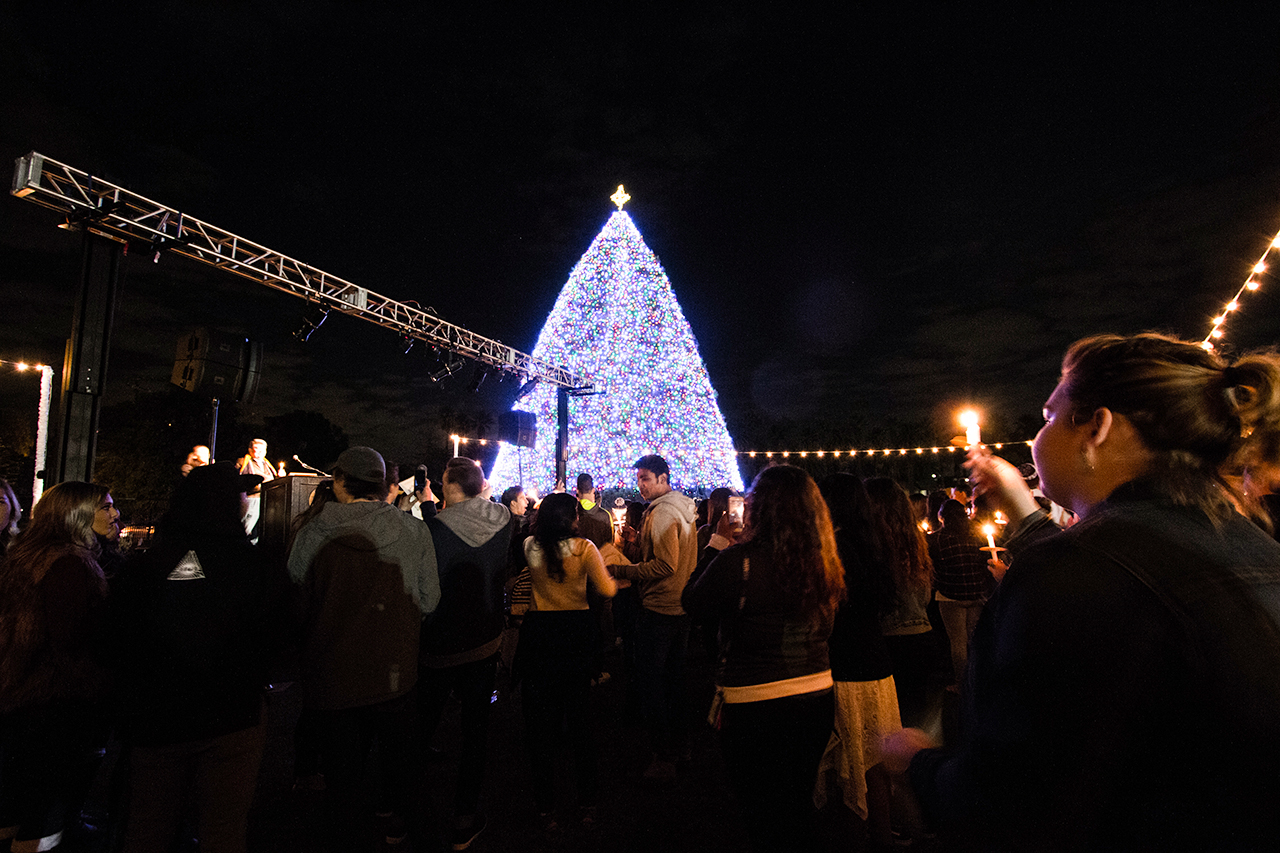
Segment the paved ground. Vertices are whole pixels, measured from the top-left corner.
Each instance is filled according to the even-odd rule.
[[[548,839],[541,830],[531,798],[527,765],[521,741],[523,727],[519,693],[510,693],[505,676],[499,675],[499,695],[492,718],[489,773],[484,808],[490,823],[471,849],[478,851],[617,851],[623,853],[654,851],[741,851],[749,847],[726,781],[714,733],[700,720],[710,700],[712,660],[696,641],[690,651],[690,714],[693,719],[692,761],[681,767],[677,783],[662,788],[639,778],[650,757],[643,730],[622,718],[625,677],[616,654],[605,661],[615,677],[592,692],[601,769],[598,825],[588,832],[569,819],[564,833]],[[273,694],[269,710],[269,736],[251,821],[249,846],[252,853],[323,850],[319,829],[320,793],[294,791],[292,732],[300,710],[298,691],[290,688]],[[427,768],[433,817],[444,827],[451,801],[459,737],[457,704],[449,706],[434,743],[444,754]],[[832,811],[823,815],[828,850],[863,850],[850,816]],[[368,851],[417,853],[408,842],[393,848],[379,842],[371,816]],[[68,850],[102,853],[107,845],[99,838],[65,844]],[[938,839],[918,838],[912,849],[927,853],[953,849]],[[105,768],[93,800],[101,811],[109,768]],[[566,787],[559,798],[567,807],[573,799]],[[198,849],[193,843],[178,847],[177,853]],[[569,768],[566,762],[560,781],[568,783]]]

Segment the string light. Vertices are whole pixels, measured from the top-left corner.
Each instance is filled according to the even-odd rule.
[[[837,459],[846,456],[850,458],[884,456],[897,456],[954,453],[967,450],[969,448],[952,445],[944,446],[901,448],[880,448],[833,450],[750,450],[734,451],[736,456],[754,459],[760,457],[769,459],[778,458],[808,457]],[[514,447],[503,441],[472,438],[457,435],[450,435],[449,440],[458,442],[462,445],[473,443],[484,446],[488,440],[500,447]],[[1006,447],[1033,446],[1034,439],[1009,442],[999,442],[981,445],[996,450],[1002,450]]]
[[[490,439],[481,439],[453,434],[449,436],[449,440],[464,445],[474,443],[480,446],[488,446]],[[493,440],[493,443],[499,446],[506,446],[507,442],[500,440]]]
[[[666,274],[627,213],[620,209],[626,195],[621,186],[613,201],[619,206],[573,269],[541,331],[533,356],[590,377],[600,395],[569,398],[569,472],[589,472],[601,489],[635,485],[634,461],[653,452],[668,460],[673,488],[690,489],[743,486],[734,448],[691,328],[679,305]],[[536,414],[538,446],[521,454],[508,445],[500,450],[489,479],[496,489],[520,483],[552,484],[555,476],[556,388],[541,385],[513,408]]]
[[[5,365],[10,366],[19,372],[24,372],[28,370],[42,371],[54,369],[39,363],[33,364],[23,361],[13,361],[4,359],[0,359],[0,365]]]
[[[37,475],[33,481],[32,507],[39,501],[43,493],[44,481],[40,473],[45,470],[49,430],[49,422],[52,392],[53,367],[41,364],[30,364],[24,361],[13,361],[0,359],[0,365],[9,365],[19,372],[34,370],[40,374],[40,395],[37,416],[37,431],[34,462]]]
[[[823,459],[824,454],[836,458],[846,455],[851,458],[862,456],[873,457],[877,455],[890,456],[922,455],[926,454],[939,455],[944,452],[953,453],[968,449],[954,445],[944,446],[901,448],[878,448],[811,451],[789,450],[744,450],[735,452],[739,456],[753,459],[759,456],[766,458],[789,458],[793,456],[804,458],[809,454]],[[1032,446],[1035,440],[993,443],[980,445],[1000,451],[1007,446]]]
[[[1260,282],[1257,277],[1264,274],[1268,267],[1268,255],[1275,249],[1280,249],[1280,232],[1277,232],[1259,260],[1253,267],[1251,272],[1232,299],[1225,306],[1222,313],[1213,318],[1210,330],[1200,345],[1205,350],[1215,350],[1214,340],[1220,340],[1224,335],[1224,326],[1230,313],[1236,311],[1240,308],[1240,299],[1243,294],[1256,291],[1260,286]]]

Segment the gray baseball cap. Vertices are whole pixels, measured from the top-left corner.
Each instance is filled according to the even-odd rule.
[[[380,483],[385,481],[386,475],[385,463],[383,457],[376,451],[371,448],[362,446],[350,447],[341,453],[336,462],[336,468],[341,469],[349,478],[371,483]]]

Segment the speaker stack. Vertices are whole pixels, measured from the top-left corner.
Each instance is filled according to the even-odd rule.
[[[197,327],[178,341],[171,383],[189,391],[228,401],[252,403],[256,392],[261,372],[262,344],[243,337]]]

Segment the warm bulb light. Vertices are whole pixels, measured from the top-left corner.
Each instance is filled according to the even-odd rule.
[[[1260,261],[1255,266],[1253,269],[1254,273],[1260,274],[1266,271],[1266,264]]]
[[[1246,288],[1251,291],[1255,291],[1260,287],[1259,282],[1254,280],[1250,280],[1246,282]]]
[[[981,433],[979,423],[979,416],[977,412],[972,410],[965,410],[959,414],[959,421],[966,431],[966,445],[969,447],[976,447],[981,445]]]

